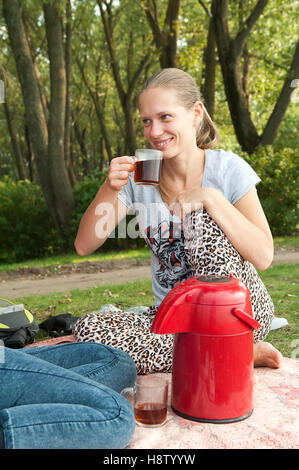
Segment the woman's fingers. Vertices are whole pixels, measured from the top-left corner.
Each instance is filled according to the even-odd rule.
[[[111,188],[119,191],[127,184],[130,172],[134,171],[134,162],[133,158],[128,156],[119,157],[112,159],[110,165],[108,175],[108,181]]]

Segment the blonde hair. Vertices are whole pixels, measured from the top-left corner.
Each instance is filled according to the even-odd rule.
[[[163,87],[175,90],[178,102],[187,109],[190,109],[198,101],[202,102],[201,97],[196,82],[188,73],[176,68],[166,68],[157,72],[148,79],[146,81],[139,95],[140,96],[146,89],[151,88]],[[204,105],[203,106],[203,117],[196,131],[196,139],[197,147],[204,149],[212,148],[216,146],[219,140],[219,135],[216,127],[208,113]]]

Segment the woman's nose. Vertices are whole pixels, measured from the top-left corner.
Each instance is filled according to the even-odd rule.
[[[163,129],[161,123],[158,121],[153,121],[150,129],[150,133],[151,137],[156,138],[162,135],[163,133]]]

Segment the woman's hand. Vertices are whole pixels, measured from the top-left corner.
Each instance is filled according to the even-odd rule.
[[[209,189],[213,188],[203,188],[193,187],[179,194],[171,205],[171,210],[178,216],[183,220],[187,214],[191,212],[202,208],[208,206],[209,193]]]
[[[119,191],[128,183],[129,173],[134,171],[134,161],[132,157],[126,156],[121,157],[117,157],[111,160],[108,175],[106,181],[110,189],[115,191]]]

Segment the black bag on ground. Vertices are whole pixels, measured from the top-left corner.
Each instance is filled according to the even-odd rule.
[[[49,332],[50,336],[55,337],[71,334],[74,325],[79,318],[72,316],[69,312],[64,314],[60,314],[56,316],[51,317],[39,324],[40,328],[48,332]]]
[[[2,340],[5,346],[14,349],[22,348],[27,344],[33,343],[35,335],[38,333],[39,328],[32,313],[25,309],[23,304],[15,304],[5,299],[0,298],[0,340]]]

